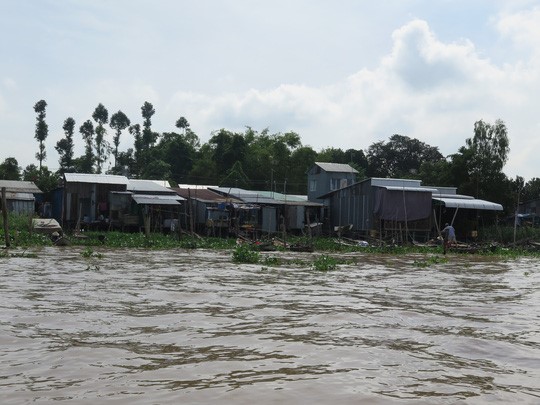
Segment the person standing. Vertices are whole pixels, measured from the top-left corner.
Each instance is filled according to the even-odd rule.
[[[442,231],[444,243],[444,250],[446,253],[446,248],[456,243],[456,239],[455,230],[453,226],[447,223],[446,222],[445,227]]]

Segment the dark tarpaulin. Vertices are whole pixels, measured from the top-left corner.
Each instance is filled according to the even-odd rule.
[[[389,190],[385,188],[379,187],[375,193],[374,214],[383,220],[406,221],[414,221],[429,218],[431,214],[432,200],[432,192],[401,190]]]

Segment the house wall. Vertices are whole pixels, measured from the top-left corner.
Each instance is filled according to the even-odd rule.
[[[352,225],[354,230],[367,232],[372,228],[373,222],[373,192],[372,188],[368,182],[359,182],[350,187],[340,190],[335,193],[328,199],[329,205],[329,218],[331,227]]]
[[[109,197],[109,192],[114,191],[126,191],[126,185],[108,184],[82,183],[66,183],[64,187],[64,209],[63,211],[64,219],[69,226],[73,225],[79,220],[79,213],[81,220],[94,221],[103,213],[108,215]],[[100,208],[105,209],[100,213]]]
[[[310,201],[323,202],[317,198],[331,191],[353,184],[356,178],[356,174],[349,172],[326,172],[318,166],[314,166],[308,173],[308,200]],[[316,189],[312,187],[314,180],[316,183]]]
[[[261,212],[262,210],[262,224],[261,231],[268,233],[273,233],[277,232],[277,211],[275,207],[267,206],[263,206]]]
[[[305,206],[285,206],[285,210],[287,221],[286,225],[288,230],[300,230],[304,228],[305,216]]]
[[[536,200],[533,200],[522,203],[519,207],[519,213],[524,214],[540,214],[540,199]]]
[[[35,204],[33,200],[26,200],[6,199],[7,211],[19,214],[25,214],[30,215],[34,213],[35,209]]]
[[[352,231],[361,235],[376,234],[383,233],[383,237],[396,232],[408,230],[415,238],[424,239],[428,237],[431,227],[430,212],[427,217],[415,221],[409,220],[406,225],[404,221],[390,220],[382,221],[374,214],[375,206],[375,201],[376,193],[379,188],[373,186],[371,180],[367,180],[335,192],[328,199],[330,228],[340,227],[352,225]],[[412,208],[408,214],[412,218],[416,218]],[[411,196],[407,196],[407,202]],[[411,206],[410,202],[406,205]],[[418,192],[412,192],[414,195]],[[400,193],[400,199],[403,198]]]

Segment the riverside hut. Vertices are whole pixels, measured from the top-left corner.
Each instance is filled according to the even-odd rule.
[[[35,205],[36,195],[42,194],[42,192],[33,182],[27,181],[4,180],[0,180],[0,190],[5,187],[6,191],[6,199],[7,211],[22,214],[32,215],[36,209]]]

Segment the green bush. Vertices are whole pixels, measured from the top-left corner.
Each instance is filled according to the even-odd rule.
[[[260,253],[254,250],[247,244],[241,244],[236,247],[233,252],[232,256],[234,262],[239,263],[245,263],[254,264],[260,262]]]
[[[336,269],[338,264],[338,260],[330,256],[326,255],[322,255],[318,257],[317,257],[313,263],[312,265],[314,269],[321,271],[327,271]]]

